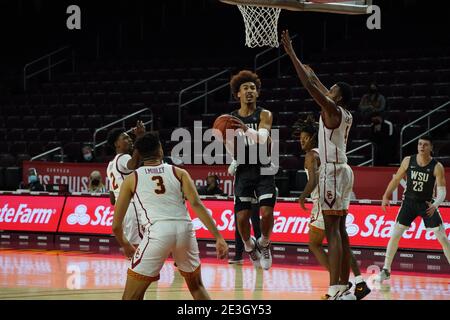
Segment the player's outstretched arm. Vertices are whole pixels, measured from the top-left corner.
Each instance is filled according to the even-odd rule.
[[[446,195],[446,189],[445,170],[442,164],[438,162],[438,163],[435,167],[434,171],[434,175],[436,178],[436,186],[437,184],[436,193],[436,198],[435,198],[433,203],[428,203],[428,208],[426,212],[428,216],[432,216],[436,211],[437,208],[445,201]]]
[[[126,178],[122,184],[120,189],[120,193],[115,206],[113,221],[112,229],[115,236],[119,244],[121,245],[125,252],[125,255],[129,258],[133,256],[136,249],[126,238],[123,231],[123,221],[127,210],[134,192],[133,188],[135,184],[135,174],[131,174]]]
[[[192,208],[206,228],[212,233],[216,240],[216,246],[217,254],[219,259],[223,259],[227,257],[228,253],[228,247],[224,239],[218,230],[213,220],[207,211],[200,198],[196,189],[193,181],[187,171],[182,169],[176,168],[177,177],[178,176],[181,178],[182,184],[182,190],[186,198],[189,202]]]
[[[329,116],[339,116],[339,112],[337,107],[334,101],[326,96],[326,92],[323,92],[322,86],[324,86],[317,83],[312,78],[309,73],[308,69],[298,58],[292,46],[292,42],[289,35],[289,33],[287,30],[282,32],[282,43],[294,66],[298,76],[303,85],[325,113]]]
[[[383,211],[386,211],[386,206],[390,205],[389,204],[389,199],[391,196],[393,192],[398,186],[406,174],[409,165],[410,159],[410,157],[405,157],[407,158],[404,158],[399,168],[394,176],[388,185],[382,199],[382,207]]]
[[[303,210],[307,210],[304,203],[306,199],[316,187],[318,183],[318,178],[316,173],[317,171],[317,154],[314,152],[308,152],[305,157],[305,167],[308,172],[308,181],[303,192],[299,198],[299,203]]]

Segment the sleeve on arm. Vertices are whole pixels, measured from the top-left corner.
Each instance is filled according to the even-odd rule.
[[[120,173],[125,174],[129,174],[135,170],[132,170],[128,169],[127,164],[131,157],[129,154],[125,154],[123,155],[122,155],[118,158],[117,163],[118,168],[117,169]]]

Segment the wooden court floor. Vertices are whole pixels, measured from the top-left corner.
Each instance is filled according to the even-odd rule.
[[[75,251],[20,249],[0,249],[0,299],[84,299],[121,299],[128,262],[123,256],[116,254],[103,254]],[[202,259],[202,273],[204,284],[213,299],[237,300],[250,299],[281,299],[316,300],[327,291],[328,274],[318,266],[302,266],[274,265],[269,271],[257,270],[246,262],[243,266],[229,265],[211,258]],[[373,292],[365,299],[372,300],[415,300],[419,299],[442,300],[450,300],[450,274],[435,274],[431,275],[403,272],[399,274],[394,273],[390,281],[381,285],[373,280],[373,274],[364,274]],[[187,288],[172,261],[168,261],[162,269],[160,281],[151,285],[146,295],[145,299],[192,299]]]

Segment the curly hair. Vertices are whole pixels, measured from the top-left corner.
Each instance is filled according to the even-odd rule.
[[[232,77],[230,81],[230,85],[233,96],[238,100],[238,93],[242,84],[248,82],[252,82],[256,85],[257,91],[259,91],[261,87],[261,81],[258,75],[248,70],[242,70],[237,74]]]
[[[294,130],[295,131],[291,134],[294,139],[298,139],[299,138],[301,133],[305,132],[311,135],[315,141],[315,145],[317,145],[317,138],[319,127],[318,123],[316,122],[313,114],[309,114],[305,120],[301,118],[296,121],[293,126]]]

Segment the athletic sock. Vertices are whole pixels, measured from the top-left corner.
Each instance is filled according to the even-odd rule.
[[[260,235],[262,236],[258,239],[258,244],[262,247],[267,247],[270,243],[270,239],[264,236],[265,235]]]
[[[247,252],[251,252],[254,248],[254,243],[250,237],[248,240],[242,242],[244,242],[245,251]]]
[[[362,276],[360,275],[358,276],[356,276],[355,279],[355,283],[356,285],[360,283],[364,282],[364,280]]]
[[[398,249],[398,245],[401,237],[404,232],[404,231],[408,229],[408,227],[395,223],[393,231],[387,247],[384,266],[383,268],[388,270],[390,273],[393,259]]]

